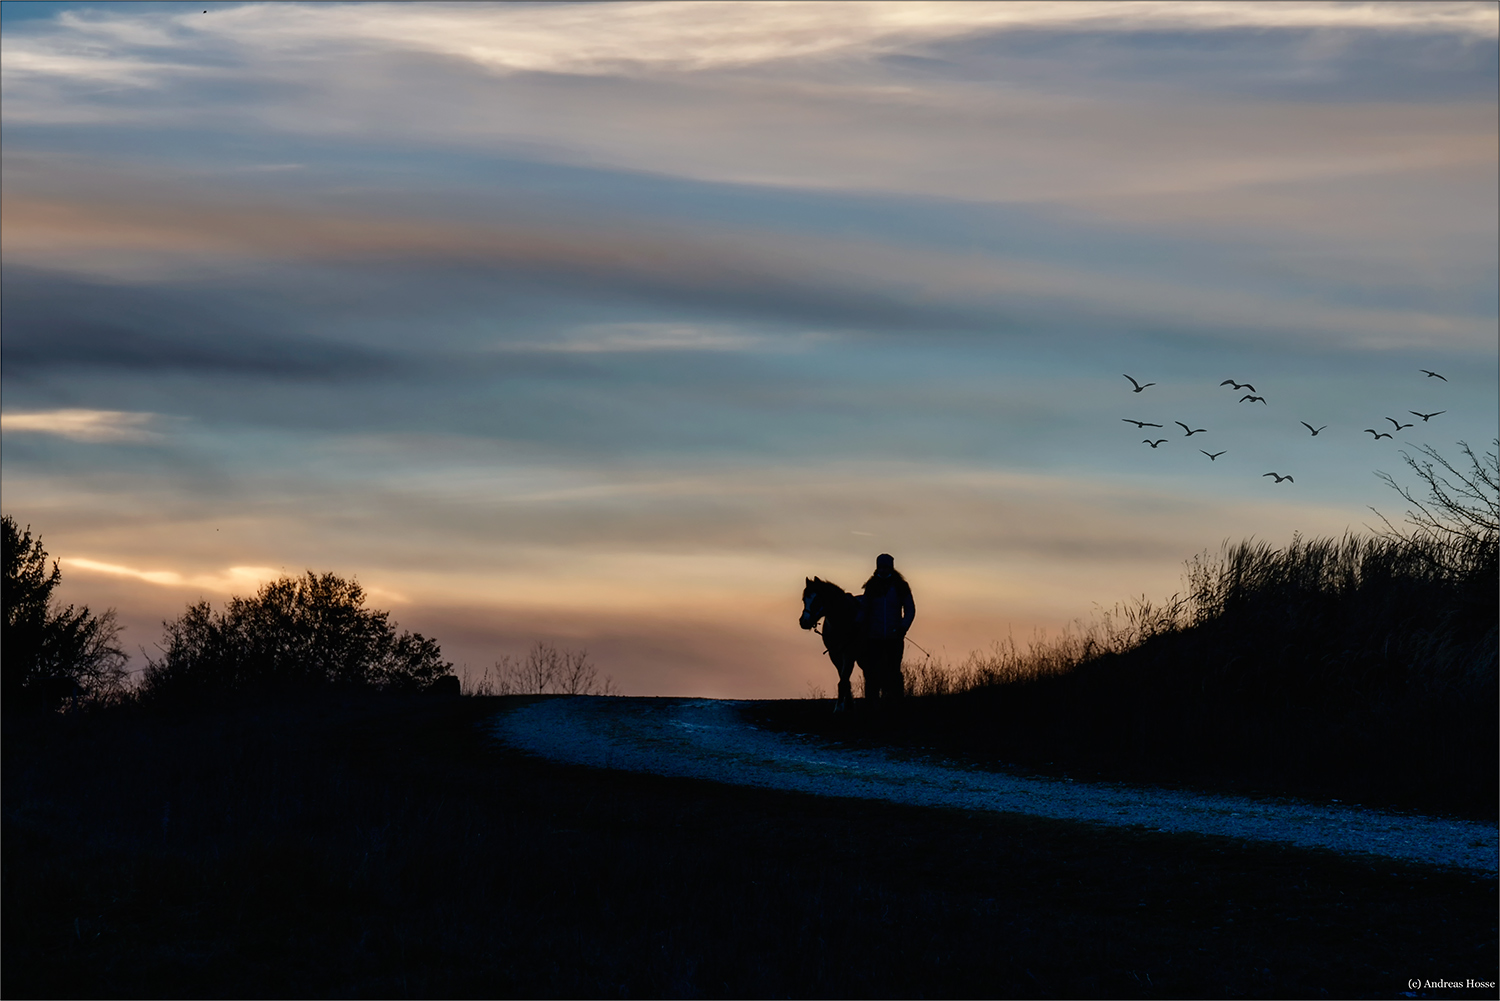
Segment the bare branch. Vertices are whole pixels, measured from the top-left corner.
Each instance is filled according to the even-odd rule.
[[[1429,444],[1418,449],[1421,458],[1402,451],[1403,460],[1427,488],[1427,500],[1419,500],[1410,489],[1401,485],[1388,473],[1377,471],[1376,475],[1412,505],[1405,521],[1422,533],[1458,539],[1476,543],[1493,539],[1500,531],[1500,439],[1496,439],[1496,451],[1479,456],[1465,441],[1457,443],[1469,467],[1461,470]],[[1395,527],[1377,510],[1377,514],[1394,534]]]

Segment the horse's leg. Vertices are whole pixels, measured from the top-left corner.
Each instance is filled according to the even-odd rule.
[[[837,665],[840,679],[838,685],[838,697],[834,708],[835,713],[844,711],[851,706],[853,697],[850,677],[852,673],[853,665],[848,658],[844,658]]]
[[[875,644],[866,641],[861,643],[857,657],[857,662],[863,674],[864,680],[864,696],[866,701],[875,701],[879,699],[881,692],[881,677],[876,652]]]

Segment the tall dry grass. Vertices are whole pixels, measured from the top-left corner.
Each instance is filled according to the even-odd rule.
[[[1496,537],[1425,534],[1360,536],[1352,533],[1337,539],[1294,539],[1282,548],[1256,539],[1223,546],[1217,555],[1199,554],[1185,566],[1185,591],[1158,603],[1142,596],[1022,647],[1012,637],[954,663],[940,657],[910,658],[903,664],[907,695],[939,696],[1066,675],[1110,655],[1120,656],[1191,633],[1209,634],[1224,651],[1282,649],[1257,669],[1277,675],[1276,665],[1295,662],[1303,669],[1297,685],[1339,689],[1351,698],[1367,700],[1396,686],[1406,698],[1474,694],[1494,682],[1496,662]]]
[[[1187,600],[1175,594],[1159,604],[1144,596],[1100,612],[1089,621],[1074,621],[1055,636],[1038,636],[1023,647],[1011,636],[996,642],[987,651],[971,651],[963,660],[954,662],[936,654],[902,660],[906,694],[910,696],[939,696],[1066,675],[1079,666],[1107,654],[1121,654],[1157,636],[1177,631],[1186,621]]]

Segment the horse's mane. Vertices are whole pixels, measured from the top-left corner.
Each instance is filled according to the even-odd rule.
[[[822,584],[836,591],[848,594],[847,592],[834,582],[820,578],[815,576],[811,581],[815,584]]]

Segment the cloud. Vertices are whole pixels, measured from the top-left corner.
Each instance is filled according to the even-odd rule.
[[[238,566],[228,568],[220,574],[201,574],[189,576],[173,571],[150,571],[78,557],[63,557],[60,562],[70,567],[85,571],[133,578],[152,584],[170,587],[195,587],[225,593],[256,589],[263,583],[279,578],[283,574],[269,567]]]
[[[508,342],[496,348],[502,351],[533,351],[572,354],[600,354],[669,351],[746,351],[778,346],[787,340],[753,335],[725,325],[626,322],[586,325],[569,330],[556,340],[541,342]],[[808,337],[798,339],[806,343]]]
[[[628,68],[687,72],[750,67],[793,60],[862,58],[963,36],[1010,31],[1220,31],[1236,29],[1357,30],[1410,33],[1455,33],[1488,40],[1498,33],[1492,5],[1474,3],[1391,3],[1373,4],[1143,0],[1129,4],[1078,1],[1069,3],[848,2],[832,7],[819,3],[618,3],[607,6],[567,4],[249,4],[201,15],[124,16],[96,12],[63,14],[48,30],[33,29],[9,41],[5,72],[12,78],[60,76],[139,86],[153,74],[157,83],[188,74],[205,75],[212,53],[256,50],[286,61],[315,58],[332,50],[348,55],[373,48],[419,52],[470,62],[492,71],[615,75]],[[125,60],[112,52],[120,48],[199,52],[196,63],[165,58]]]
[[[796,59],[867,56],[959,36],[1015,30],[1218,31],[1229,29],[1337,29],[1461,33],[1489,39],[1496,35],[1496,17],[1484,4],[1438,3],[1357,4],[1250,2],[1146,2],[1125,6],[1112,2],[901,3],[857,2],[830,7],[816,2],[780,4],[696,2],[674,4],[626,3],[603,9],[565,5],[477,8],[466,5],[412,9],[395,5],[301,8],[291,17],[225,16],[222,30],[272,43],[302,45],[310,38],[374,41],[470,60],[495,71],[615,74],[628,65],[687,72],[750,66]]]
[[[142,442],[161,438],[160,434],[147,426],[161,419],[158,414],[78,409],[65,409],[45,412],[13,412],[0,415],[0,425],[6,434],[29,433],[51,435],[78,441],[101,443],[120,442]]]
[[[180,60],[163,66],[160,91],[121,100],[113,91],[34,95],[25,82],[72,80],[68,63],[49,75],[22,58],[6,100],[8,122],[93,119],[153,128],[223,128],[227,112],[238,128],[270,135],[434,143],[739,184],[892,192],[996,202],[1124,198],[1493,161],[1493,66],[1475,65],[1459,76],[1479,85],[1460,108],[1435,106],[1395,93],[1372,103],[1366,86],[1348,89],[1371,107],[1357,114],[1330,114],[1325,101],[1266,100],[1261,78],[1329,74],[1338,43],[1307,44],[1306,51],[1265,51],[1256,41],[1265,31],[1396,36],[1408,44],[1372,56],[1360,79],[1386,80],[1392,60],[1436,35],[1466,39],[1489,50],[1500,19],[1489,4],[1079,3],[822,4],[248,5],[203,16],[71,15],[42,34],[26,33],[9,43],[33,61],[50,49],[108,60],[126,52],[218,53],[185,82]],[[1030,39],[1049,31],[1041,47],[1082,37],[1094,48],[1080,52],[1003,52],[983,74],[922,71],[931,65],[959,70],[974,53],[950,50],[1019,32]],[[1170,32],[1171,43],[1093,71],[1098,47],[1116,57],[1136,32]],[[1227,57],[1249,92],[1213,93]],[[1181,50],[1192,56],[1164,92],[1161,62]],[[1012,63],[1047,68],[1035,80],[1007,78]],[[1206,47],[1191,40],[1204,31],[1234,33]],[[1155,84],[1144,92],[1125,85],[1145,76]]]
[[[794,576],[799,561],[864,550],[870,537],[946,567],[1015,559],[1121,565],[1179,556],[1183,530],[1273,510],[1269,503],[1215,496],[1183,476],[1160,485],[947,465],[936,461],[858,461],[829,457],[806,467],[700,461],[701,469],[636,471],[634,462],[607,469],[508,465],[493,469],[454,460],[423,465],[390,452],[392,474],[363,483],[358,508],[371,525],[441,525],[451,548],[438,553],[422,535],[389,540],[386,572],[398,572],[414,586],[458,601],[463,595],[486,594],[510,602],[637,608],[672,596],[693,604]],[[1276,507],[1279,518],[1311,508]],[[340,511],[357,506],[352,497],[331,507]]]
[[[324,380],[386,376],[395,368],[390,358],[366,347],[336,343],[315,336],[272,333],[258,327],[268,323],[267,313],[211,291],[155,287],[134,288],[89,281],[19,267],[7,268],[4,305],[6,377],[23,381],[51,373],[91,369],[156,373],[172,372],[263,379]]]
[[[18,325],[7,337],[7,365],[12,366],[12,377],[23,380],[62,370],[77,369],[123,370],[150,373],[178,372],[245,378],[295,379],[325,379],[382,374],[390,365],[366,351],[308,340],[226,336],[223,331],[207,330],[196,336],[167,336],[104,323],[75,324],[56,322],[38,326]]]
[[[601,218],[560,214],[460,222],[439,215],[397,214],[395,207],[296,208],[283,202],[250,203],[181,194],[169,201],[142,182],[130,200],[32,200],[14,190],[6,202],[7,254],[12,262],[87,269],[116,253],[136,265],[144,249],[191,266],[215,254],[263,264],[291,261],[424,271],[473,271],[554,288],[557,294],[635,296],[683,308],[709,308],[846,330],[969,330],[1022,321],[1031,326],[1125,321],[1188,325],[1224,336],[1299,335],[1310,330],[1326,342],[1378,346],[1488,343],[1492,318],[1430,303],[1416,307],[1246,286],[1237,272],[1179,278],[1162,268],[1119,261],[1088,263],[951,249],[940,246],[727,226],[699,228],[620,215]],[[191,335],[129,329],[103,319],[65,323],[77,308],[48,300],[47,327],[19,320],[7,349],[17,365],[138,365],[317,378],[378,374],[394,364],[376,352],[305,336],[295,340],[264,333],[220,333],[243,325],[219,319]],[[540,343],[555,353],[596,353],[670,349],[739,350],[753,343],[742,330],[661,323],[595,326]],[[25,318],[29,300],[21,300],[6,313]],[[539,342],[522,339],[517,346],[537,350]]]
[[[78,557],[61,557],[59,562],[71,568],[88,572],[135,579],[158,586],[174,588],[194,588],[238,596],[254,593],[263,584],[286,576],[284,571],[258,566],[232,566],[218,573],[190,574],[164,570],[143,570],[127,566]],[[410,600],[398,592],[377,588],[363,587],[368,597],[384,603],[404,604]]]

